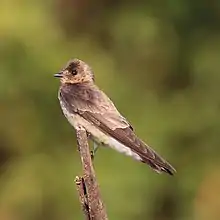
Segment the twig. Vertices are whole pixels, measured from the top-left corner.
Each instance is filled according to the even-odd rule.
[[[78,148],[79,152],[80,152],[81,160],[83,168],[83,177],[79,178],[81,177],[76,178],[76,181],[77,189],[79,193],[80,201],[85,215],[87,220],[108,220],[107,216],[100,194],[98,184],[96,180],[95,173],[92,162],[91,157],[90,151],[87,139],[87,135],[86,131],[82,128],[81,128],[76,131]]]
[[[78,176],[76,176],[75,180],[76,186],[79,196],[79,198],[83,212],[85,216],[86,220],[91,220],[90,215],[90,213],[87,195],[85,183],[83,178]]]

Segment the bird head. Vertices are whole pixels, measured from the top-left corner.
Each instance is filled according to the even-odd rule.
[[[84,62],[78,59],[74,59],[70,61],[69,61],[65,67],[58,73],[54,74],[54,76],[60,78],[61,83],[64,84],[76,84],[86,82],[93,82],[94,80],[94,75],[92,70],[90,66]]]

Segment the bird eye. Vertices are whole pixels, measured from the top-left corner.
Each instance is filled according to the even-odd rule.
[[[75,69],[71,71],[71,73],[72,75],[76,75],[77,74],[77,70]]]

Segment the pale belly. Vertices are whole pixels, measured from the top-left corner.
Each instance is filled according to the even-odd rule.
[[[68,112],[67,112],[65,108],[63,108],[63,112],[65,116],[69,122],[76,130],[82,127],[91,135],[93,140],[98,143],[104,145],[108,146],[115,150],[128,156],[130,156],[136,160],[140,161],[141,159],[141,157],[137,154],[121,143],[115,139],[104,133],[92,124],[87,121],[83,118],[77,114],[71,114]]]

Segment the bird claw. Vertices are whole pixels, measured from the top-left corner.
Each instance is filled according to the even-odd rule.
[[[93,145],[93,149],[94,150],[90,151],[91,157],[91,159],[94,160],[96,151],[98,150],[98,146],[96,142],[94,142]]]
[[[95,157],[94,151],[90,151],[90,153],[92,161],[94,160],[94,155]]]

